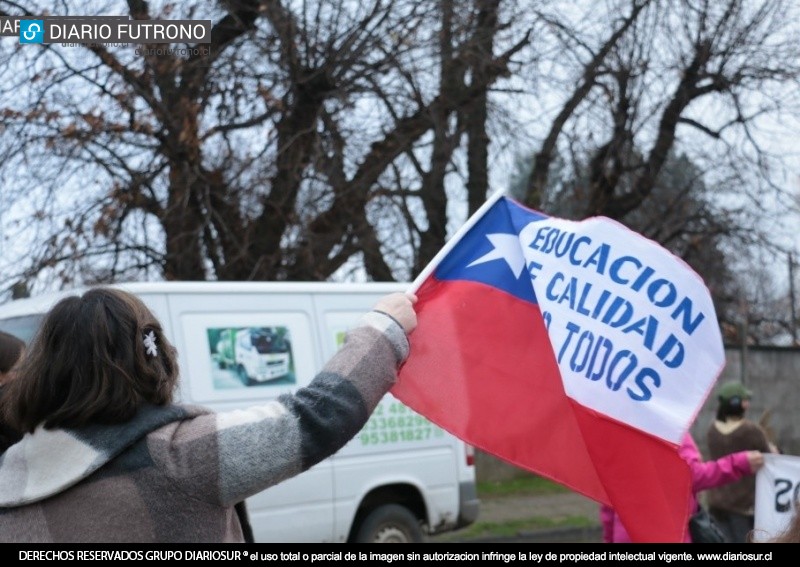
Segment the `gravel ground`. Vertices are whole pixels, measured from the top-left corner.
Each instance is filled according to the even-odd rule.
[[[545,517],[556,520],[569,517],[582,516],[592,521],[592,527],[574,528],[550,528],[522,533],[510,538],[483,538],[479,540],[458,538],[458,532],[432,537],[430,542],[561,542],[600,542],[599,505],[592,500],[573,492],[532,496],[518,496],[482,498],[477,522],[486,523],[503,523],[511,521]]]
[[[568,493],[552,494],[533,496],[520,496],[485,498],[481,501],[480,511],[478,520],[487,522],[498,523],[535,517],[546,517],[554,519],[564,518],[572,516],[583,516],[599,522],[599,505],[592,500],[573,492]]]

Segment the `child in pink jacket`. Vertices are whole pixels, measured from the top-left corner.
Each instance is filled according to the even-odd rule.
[[[743,451],[727,455],[716,460],[703,462],[700,452],[691,436],[687,433],[682,440],[679,450],[679,454],[690,466],[692,482],[692,492],[688,506],[689,511],[695,510],[697,503],[697,495],[700,491],[733,482],[747,475],[754,474],[764,463],[763,453],[756,451]],[[603,532],[603,543],[630,543],[631,540],[614,509],[606,505],[601,505],[600,516]],[[687,528],[684,543],[691,543],[691,539]]]

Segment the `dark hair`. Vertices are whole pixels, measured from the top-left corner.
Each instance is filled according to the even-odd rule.
[[[0,374],[8,373],[15,365],[18,361],[25,348],[25,343],[17,337],[6,332],[0,331]]]
[[[33,432],[40,423],[47,428],[75,428],[94,423],[112,424],[125,422],[132,418],[143,404],[163,405],[171,402],[178,377],[178,368],[175,350],[167,340],[158,321],[140,299],[130,293],[111,288],[97,287],[79,296],[72,296],[61,300],[46,314],[19,369],[20,378],[9,383],[4,396],[5,415],[9,424],[20,432]],[[158,353],[148,352],[144,339],[152,331]]]
[[[740,419],[744,417],[745,409],[743,403],[743,399],[739,396],[734,396],[730,398],[720,398],[718,408],[717,407],[716,419],[723,422],[728,420],[728,418]]]

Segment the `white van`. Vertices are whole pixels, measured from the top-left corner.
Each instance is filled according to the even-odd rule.
[[[461,528],[475,522],[479,509],[475,483],[474,453],[472,448],[387,394],[362,430],[339,452],[309,470],[246,500],[256,542],[422,542],[426,536]],[[223,411],[253,405],[307,384],[341,344],[346,330],[384,294],[406,289],[404,284],[386,283],[355,284],[255,282],[163,282],[116,285],[139,296],[155,313],[178,352],[182,374],[178,399]],[[29,341],[45,312],[63,296],[81,292],[77,291],[18,300],[0,306],[0,329]],[[239,340],[243,348],[275,355],[248,366],[234,354]]]

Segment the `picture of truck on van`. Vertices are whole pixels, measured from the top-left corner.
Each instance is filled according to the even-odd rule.
[[[246,386],[268,383],[273,384],[294,384],[295,380],[289,332],[286,327],[244,327],[242,328],[211,328],[207,329],[211,359],[216,365],[217,369],[228,372],[214,372],[214,381],[216,389],[234,387],[235,383],[230,382],[232,376]]]

